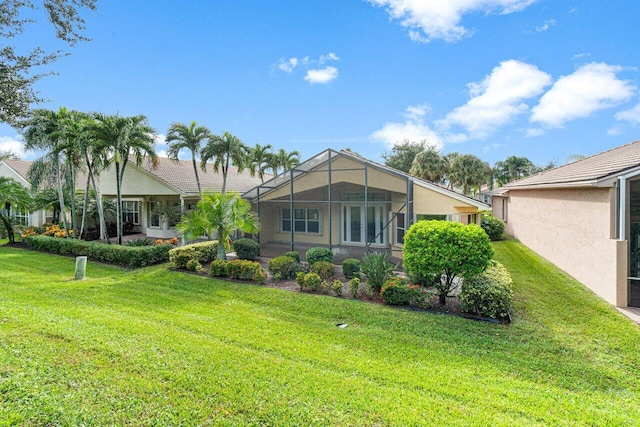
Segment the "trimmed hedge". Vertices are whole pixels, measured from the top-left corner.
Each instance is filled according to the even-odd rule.
[[[330,249],[322,247],[313,247],[306,251],[306,260],[309,265],[312,265],[320,261],[325,261],[331,263],[333,262],[333,253]]]
[[[176,268],[183,269],[190,269],[186,266],[191,260],[195,260],[201,263],[206,263],[215,259],[217,252],[217,241],[208,241],[199,243],[191,244],[169,250],[169,260]]]
[[[251,239],[247,238],[242,238],[233,242],[233,248],[238,258],[242,260],[246,260],[255,261],[260,254],[260,245],[255,241]]]
[[[484,272],[472,277],[464,279],[460,293],[461,307],[464,311],[483,316],[494,318],[507,318],[511,309],[513,293],[512,288],[512,280],[510,275],[504,266],[494,260],[492,263]]]
[[[292,258],[297,262],[300,263],[300,255],[298,251],[290,251],[286,253],[283,255]]]
[[[29,248],[40,251],[63,255],[80,256],[87,256],[88,259],[95,261],[113,264],[128,268],[138,268],[169,261],[169,251],[174,247],[170,244],[166,244],[147,246],[123,246],[115,244],[108,244],[94,241],[90,242],[74,239],[58,238],[47,236],[33,235],[26,238],[24,242]]]
[[[214,260],[211,264],[209,274],[212,277],[227,277],[239,280],[248,280],[260,283],[264,283],[267,278],[267,273],[259,262],[247,260],[233,260],[229,261],[225,260]]]
[[[268,263],[268,269],[276,281],[295,278],[298,272],[306,272],[306,269],[292,258],[288,256],[280,256],[271,259]]]
[[[501,240],[504,230],[505,226],[504,222],[497,218],[490,215],[484,215],[481,220],[481,227],[487,234],[492,241],[496,241]]]
[[[313,264],[312,264],[310,268],[310,272],[318,274],[321,278],[323,280],[327,281],[333,279],[335,272],[335,267],[331,263],[324,261],[319,261]]]
[[[344,275],[349,279],[359,276],[361,269],[361,262],[357,259],[344,259],[342,266]]]

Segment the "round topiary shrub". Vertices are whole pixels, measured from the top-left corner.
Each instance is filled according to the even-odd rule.
[[[349,279],[355,277],[360,274],[361,268],[361,262],[357,259],[344,259],[342,266],[343,270],[343,274]]]
[[[502,235],[504,231],[505,226],[503,221],[490,215],[484,215],[481,220],[481,227],[487,234],[492,241],[502,240]]]
[[[237,255],[239,259],[243,260],[247,260],[254,261],[260,254],[260,245],[252,239],[245,238],[241,238],[233,242],[233,248]]]
[[[394,305],[409,305],[411,294],[411,289],[409,288],[407,280],[401,277],[392,277],[385,282],[381,289],[380,294],[382,299],[385,304]]]
[[[494,261],[484,272],[469,278],[464,279],[460,296],[462,309],[467,312],[491,318],[502,319],[508,318],[509,312],[511,310],[513,293],[512,288],[512,280],[507,270],[499,263]]]
[[[300,263],[300,255],[298,251],[290,251],[286,253],[283,255],[292,258],[297,262]]]
[[[296,262],[294,259],[287,256],[280,256],[271,259],[268,263],[268,270],[273,276],[275,280],[283,280],[295,278],[298,272],[306,272],[306,269],[301,264]]]
[[[309,265],[312,265],[320,261],[325,261],[331,263],[333,262],[333,252],[327,248],[321,247],[314,247],[307,250],[306,255],[306,260]]]
[[[319,261],[311,265],[310,271],[319,275],[322,279],[327,281],[333,278],[335,271],[335,267],[329,262],[323,261]]]
[[[440,277],[439,281],[434,284],[441,304],[446,304],[446,297],[455,287],[458,278],[475,276],[485,270],[490,262],[493,252],[488,236],[479,226],[474,224],[464,225],[459,223],[432,220],[428,221],[419,221],[411,226],[405,235],[403,251],[404,259],[403,267],[410,277]]]

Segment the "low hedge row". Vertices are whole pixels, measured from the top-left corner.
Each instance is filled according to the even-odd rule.
[[[28,248],[40,251],[63,255],[84,256],[91,260],[113,264],[128,268],[138,268],[169,261],[169,252],[174,246],[170,244],[163,244],[147,246],[125,246],[114,244],[109,244],[92,241],[91,242],[75,239],[58,238],[47,236],[33,235],[27,237],[24,241]]]
[[[264,283],[267,278],[267,273],[259,262],[247,260],[215,260],[211,262],[209,276],[214,277],[228,277],[239,280],[249,280],[260,283]]]
[[[206,263],[215,259],[217,254],[217,241],[208,241],[192,244],[191,244],[169,250],[169,260],[176,268],[194,270],[194,268],[190,268],[186,265],[193,260],[198,263],[196,264]],[[195,265],[196,263],[190,263]]]

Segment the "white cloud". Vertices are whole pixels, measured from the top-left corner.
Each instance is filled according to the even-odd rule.
[[[552,127],[562,127],[565,122],[586,117],[597,111],[615,106],[629,99],[634,95],[636,88],[627,81],[620,80],[616,76],[616,72],[621,71],[622,67],[609,65],[604,63],[591,63],[581,67],[572,74],[559,78],[550,90],[542,96],[538,105],[533,108],[532,112],[531,121]]]
[[[615,119],[619,121],[626,121],[634,125],[640,124],[640,104],[638,104],[630,110],[621,111],[615,114]]]
[[[507,123],[514,117],[527,111],[529,107],[524,101],[540,94],[551,82],[551,76],[541,71],[535,66],[514,60],[509,60],[501,63],[480,83],[472,83],[468,85],[471,98],[465,105],[456,108],[436,123],[441,129],[446,130],[453,125],[459,125],[465,128],[472,138],[483,139],[498,128]]]
[[[288,59],[281,58],[279,62],[277,67],[282,71],[291,74],[298,64],[299,62],[298,58],[293,57]]]
[[[529,128],[525,130],[525,137],[530,138],[542,136],[546,133],[545,130],[538,128]]]
[[[523,9],[535,2],[537,0],[456,0],[436,1],[414,0],[368,0],[373,6],[385,7],[391,19],[399,20],[401,25],[409,30],[409,34],[412,40],[416,41],[427,42],[432,39],[440,39],[451,42],[459,40],[468,34],[468,30],[460,24],[463,15],[475,12],[509,14]]]
[[[417,142],[426,140],[433,145],[439,150],[443,145],[442,140],[439,135],[424,123],[424,116],[430,110],[427,105],[408,106],[404,115],[408,119],[403,123],[387,123],[380,129],[371,134],[371,138],[384,142],[390,147],[397,143],[407,140]]]
[[[616,125],[609,129],[608,128],[607,134],[611,136],[616,136],[622,134],[622,133],[624,130],[623,126]]]
[[[17,139],[13,137],[5,136],[0,136],[0,152],[9,151],[15,153],[19,157],[23,157],[25,154],[23,143]]]
[[[330,82],[338,77],[339,72],[337,68],[332,66],[328,66],[320,69],[308,69],[306,75],[303,79],[307,81],[312,84],[320,83],[321,84],[325,84]]]
[[[536,31],[539,32],[547,31],[550,27],[555,25],[556,23],[557,22],[553,19],[551,19],[544,22],[543,25],[536,27]]]
[[[333,52],[330,52],[326,55],[321,55],[318,61],[320,63],[318,64],[323,64],[328,61],[339,61],[340,58]]]

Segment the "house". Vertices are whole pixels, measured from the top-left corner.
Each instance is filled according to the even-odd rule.
[[[369,250],[387,250],[396,258],[401,259],[404,234],[411,224],[422,219],[435,219],[469,223],[480,223],[479,211],[491,209],[488,205],[459,193],[364,158],[352,152],[327,149],[299,165],[291,171],[277,176],[245,193],[244,197],[251,201],[260,219],[261,226],[260,239],[261,247],[278,246],[283,250],[301,250],[314,246],[321,246],[330,248],[342,257],[360,256]]]
[[[198,202],[199,196],[191,160],[175,162],[167,158],[159,158],[157,165],[153,166],[147,159],[139,166],[132,160],[126,166],[122,190],[122,209],[123,221],[132,232],[143,233],[152,238],[168,238],[176,236],[175,225],[182,211],[190,208]],[[0,163],[0,176],[12,177],[25,186],[29,187],[28,172],[32,162],[21,160],[5,160]],[[262,182],[259,178],[250,176],[247,169],[240,173],[235,167],[230,167],[227,183],[227,191],[245,192]],[[115,166],[111,166],[101,173],[97,184],[104,198],[116,198]],[[202,190],[212,192],[221,190],[222,182],[222,174],[214,173],[210,164],[205,172],[198,169]],[[23,224],[37,226],[52,218],[43,210],[31,213],[22,213],[24,219]],[[76,185],[77,191],[84,191],[86,178],[81,178]]]
[[[23,160],[11,159],[5,159],[0,161],[0,177],[10,178],[14,180],[25,187],[30,188],[31,185],[28,179],[28,172],[32,162]],[[46,212],[43,210],[32,212],[28,212],[24,210],[16,209],[12,209],[11,216],[15,225],[36,226],[40,226],[46,222]]]
[[[505,221],[505,230],[540,255],[570,274],[608,302],[620,307],[640,307],[640,140],[632,143],[550,170],[510,183],[492,192],[493,215]]]

